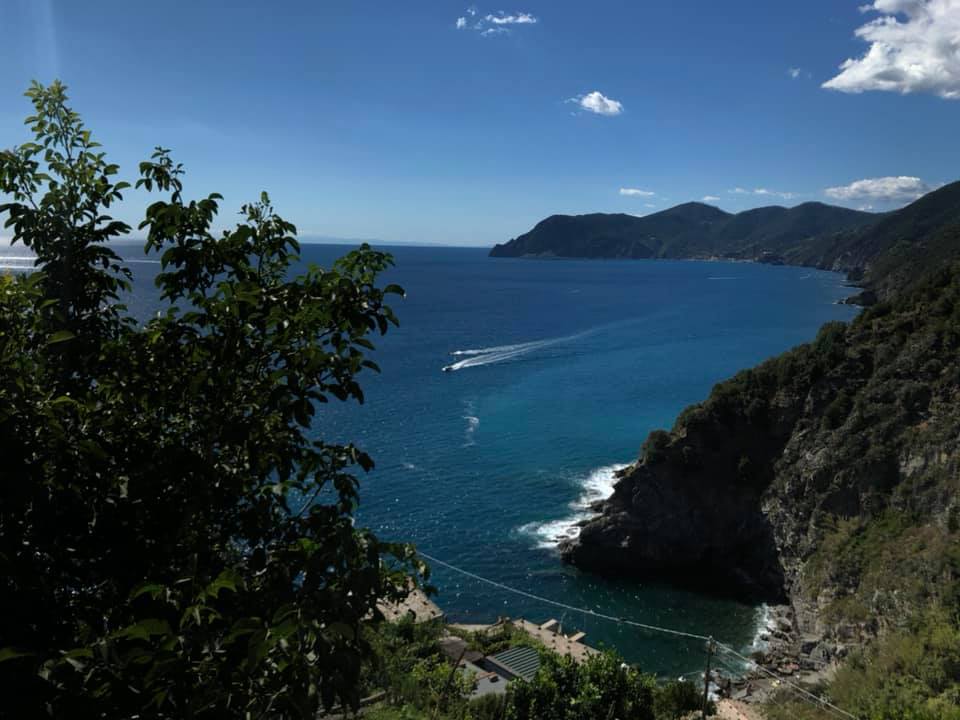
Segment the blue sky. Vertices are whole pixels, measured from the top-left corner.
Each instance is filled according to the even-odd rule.
[[[188,191],[198,196],[216,190],[226,196],[225,217],[265,188],[302,234],[485,246],[508,240],[551,213],[620,212],[644,214],[703,197],[726,210],[817,200],[887,210],[960,175],[960,53],[960,0],[876,0],[870,13],[859,10],[865,0],[607,2],[525,1],[506,6],[425,0],[405,3],[305,0],[146,3],[114,0],[0,0],[0,146],[26,141],[22,120],[30,108],[21,94],[31,79],[62,78],[70,87],[74,105],[128,175],[157,143],[171,148],[188,169]],[[143,199],[131,194],[119,214],[133,221],[143,209]]]

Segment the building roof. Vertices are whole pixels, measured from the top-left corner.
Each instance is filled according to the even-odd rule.
[[[463,674],[472,674],[475,681],[475,687],[470,697],[474,698],[486,695],[501,695],[505,694],[508,680],[502,677],[495,672],[486,671],[472,662],[462,661],[458,669]]]
[[[495,666],[504,670],[512,676],[521,678],[528,681],[533,679],[541,665],[538,651],[532,647],[521,646],[512,648],[487,658],[487,661]]]

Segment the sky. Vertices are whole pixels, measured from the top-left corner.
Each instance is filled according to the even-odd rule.
[[[281,215],[297,225],[302,235],[464,245],[491,245],[517,236],[554,213],[621,212],[643,215],[695,199],[735,212],[757,206],[818,201],[877,210],[893,209],[960,175],[960,0],[807,0],[796,2],[730,0],[612,1],[519,0],[510,5],[422,0],[400,3],[320,0],[131,2],[127,0],[0,0],[0,148],[30,139],[21,121],[31,110],[22,94],[31,80],[66,82],[73,104],[128,178],[157,144],[170,148],[187,169],[186,190],[194,198],[216,191],[224,195],[223,224],[232,223],[241,204],[268,190]],[[131,223],[141,218],[147,198],[131,192],[116,214]]]

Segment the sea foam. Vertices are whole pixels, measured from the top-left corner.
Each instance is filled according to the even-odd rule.
[[[595,469],[579,480],[582,491],[579,497],[570,503],[569,507],[573,511],[569,516],[559,519],[529,523],[519,528],[519,532],[533,538],[537,547],[544,549],[555,549],[561,541],[576,538],[580,532],[580,523],[590,518],[593,514],[590,508],[596,502],[607,499],[613,492],[617,480],[616,473],[627,467],[627,464],[615,464]]]

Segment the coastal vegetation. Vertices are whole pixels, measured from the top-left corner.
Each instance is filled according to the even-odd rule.
[[[239,224],[215,235],[220,196],[186,200],[183,169],[161,148],[141,166],[137,186],[157,195],[139,228],[147,237],[145,251],[162,263],[157,280],[164,306],[146,324],[135,321],[122,303],[132,275],[108,243],[131,229],[108,214],[128,187],[68,103],[63,84],[30,87],[32,141],[0,153],[1,211],[14,238],[38,257],[34,273],[0,278],[0,444],[4,456],[0,492],[0,715],[5,717],[192,718],[255,717],[314,718],[320,707],[358,702],[362,664],[374,652],[360,630],[380,599],[401,597],[423,568],[408,546],[385,544],[352,522],[360,485],[356,473],[374,465],[361,448],[318,440],[311,429],[317,402],[364,400],[358,377],[378,368],[367,358],[373,336],[397,323],[387,301],[402,290],[376,283],[391,257],[363,246],[328,268],[313,267],[293,276],[298,249],[294,227],[276,214],[266,195],[242,208]]]
[[[708,399],[682,412],[672,430],[652,432],[637,464],[627,470],[603,510],[564,551],[568,559],[585,568],[642,574],[697,572],[715,579],[714,585],[789,603],[788,632],[775,642],[781,653],[808,663],[843,662],[843,668],[825,692],[844,707],[868,718],[956,718],[960,643],[960,347],[959,185],[953,184],[884,219],[872,231],[862,230],[848,247],[873,248],[875,255],[864,262],[864,281],[882,299],[851,322],[826,324],[815,340],[718,384]]]
[[[957,720],[960,716],[960,628],[955,617],[939,608],[929,610],[911,618],[904,626],[870,647],[858,649],[838,671],[835,679],[820,691],[829,693],[833,701],[858,717],[871,719],[934,720]],[[768,720],[827,720],[835,715],[800,701],[792,693],[783,692],[767,708]]]
[[[688,682],[674,681],[659,683],[655,677],[628,665],[615,653],[610,651],[592,656],[582,663],[557,655],[511,625],[503,625],[491,634],[487,632],[469,633],[434,622],[416,624],[408,619],[365,628],[365,634],[375,651],[364,675],[365,694],[371,696],[385,692],[385,700],[363,715],[378,720],[536,720],[543,717],[561,720],[589,720],[612,717],[628,720],[678,720],[701,710],[703,690]],[[510,646],[525,645],[537,648],[542,664],[532,680],[512,680],[504,694],[469,698],[473,683],[469,674],[456,672],[440,646],[440,641],[449,631],[465,638],[470,649],[486,653],[496,652]],[[707,710],[712,714],[715,708],[711,702]]]

